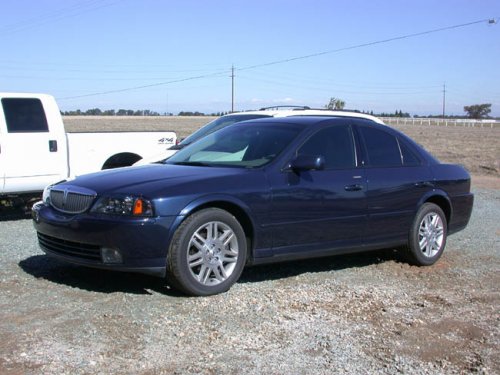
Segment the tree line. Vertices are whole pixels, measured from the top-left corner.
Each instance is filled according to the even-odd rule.
[[[464,111],[467,115],[468,118],[475,119],[489,118],[489,114],[491,113],[491,108],[492,104],[474,104],[476,105],[464,106]],[[352,112],[358,112],[377,116],[378,117],[399,117],[408,118],[412,116],[410,114],[401,110],[396,110],[395,113],[384,113],[374,114],[373,111],[368,112],[355,110]],[[334,110],[343,110],[345,106],[345,101],[341,99],[335,97],[331,97],[328,103],[324,107],[325,109]],[[421,116],[415,115],[416,118],[420,117],[437,118],[462,118],[465,116],[449,116],[435,115]]]
[[[165,112],[161,114],[158,112],[150,110],[133,110],[129,109],[109,110],[102,110],[98,108],[94,108],[84,111],[80,110],[68,111],[61,111],[61,114],[67,116],[173,116],[174,114]],[[476,119],[488,118],[491,111],[492,104],[475,104],[477,105],[464,106],[464,111],[469,118]],[[407,118],[412,117],[410,114],[401,110],[397,110],[393,113],[375,113],[372,111],[366,111],[352,110],[356,112],[364,113],[380,117],[396,117]],[[223,116],[231,112],[223,112],[205,113],[197,111],[180,111],[176,116]],[[324,107],[331,110],[343,110],[345,106],[345,101],[332,97],[329,102]],[[442,118],[442,115],[435,115],[421,116],[415,115],[413,117]],[[449,115],[444,118],[463,118],[464,116]]]
[[[122,109],[116,110],[112,109],[108,110],[102,110],[98,108],[93,108],[85,111],[79,110],[65,111],[61,111],[61,114],[65,116],[174,116],[174,114],[169,112],[160,113],[155,111],[149,110],[140,110]],[[196,112],[188,111],[180,111],[176,116],[220,116],[231,113],[229,112],[219,112],[206,114],[201,112],[195,111]]]

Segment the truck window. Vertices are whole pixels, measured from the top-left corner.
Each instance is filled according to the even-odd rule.
[[[40,99],[32,98],[2,98],[2,105],[7,127],[8,133],[21,133],[44,132],[48,132],[48,125],[42,103],[41,103]]]

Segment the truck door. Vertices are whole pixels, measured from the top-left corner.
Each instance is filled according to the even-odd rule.
[[[0,172],[4,177],[2,193],[25,193],[39,191],[49,184],[60,180],[66,176],[67,170],[67,149],[64,129],[58,108],[53,98],[48,96],[42,98],[24,97],[5,97],[1,98],[0,117],[1,146],[0,163]]]
[[[5,145],[5,139],[4,130],[1,126],[1,123],[0,125],[0,194],[2,194],[4,190],[4,185],[5,179],[4,174],[5,176],[5,166],[4,157],[5,159],[4,153],[5,155],[4,149],[2,149]]]

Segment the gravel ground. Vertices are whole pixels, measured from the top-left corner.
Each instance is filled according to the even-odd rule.
[[[162,280],[142,275],[106,272],[64,264],[45,256],[38,248],[30,219],[11,215],[0,218],[0,374],[7,374],[264,374],[401,373],[424,374],[500,373],[500,240],[500,190],[475,188],[476,200],[472,219],[467,229],[450,237],[443,258],[433,267],[418,268],[401,263],[393,250],[249,268],[245,270],[241,279],[227,294],[204,298],[189,298],[172,291]]]

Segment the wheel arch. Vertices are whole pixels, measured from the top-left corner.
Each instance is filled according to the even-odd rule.
[[[123,152],[111,156],[104,162],[101,168],[102,170],[130,166],[142,158],[141,156],[135,153],[129,152]]]
[[[180,219],[175,223],[174,232],[175,232],[181,223],[194,213],[207,208],[218,208],[226,211],[233,215],[238,221],[244,230],[247,241],[247,262],[253,258],[253,245],[255,242],[255,224],[251,217],[249,208],[242,202],[232,197],[227,197],[222,195],[220,196],[206,197],[192,202],[181,211]]]
[[[435,204],[440,207],[443,211],[446,217],[447,225],[449,225],[451,219],[452,213],[452,207],[451,202],[448,196],[444,192],[438,191],[433,191],[423,198],[420,206],[425,203],[431,203]]]

